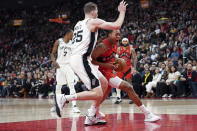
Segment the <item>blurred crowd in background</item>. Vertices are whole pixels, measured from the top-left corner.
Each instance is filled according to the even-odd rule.
[[[129,5],[127,9],[126,17],[123,25],[121,29],[122,38],[125,37],[129,39],[129,43],[136,51],[138,61],[136,71],[134,69],[132,82],[135,90],[140,97],[184,97],[188,96],[193,97],[197,97],[197,17],[197,3],[193,0],[154,0],[150,1],[150,7],[145,9],[141,8],[139,0],[131,0],[133,1],[128,1]],[[84,3],[77,0],[67,0],[66,2],[56,3],[58,4],[48,7],[34,7],[26,9],[0,9],[0,93],[1,97],[37,97],[41,93],[43,97],[47,97],[52,92],[55,85],[55,70],[50,59],[50,54],[55,40],[64,35],[64,28],[73,28],[77,21],[82,19],[84,15],[82,9]],[[109,0],[97,0],[99,11],[99,17],[108,21],[113,21],[118,15],[117,7],[119,2],[118,1],[112,2]],[[61,16],[65,14],[69,23],[65,24],[50,22],[49,19],[53,19]],[[20,26],[13,26],[11,19],[23,19],[23,24]],[[106,31],[100,30],[98,42],[106,37]],[[150,83],[156,81],[156,86],[154,86]]]

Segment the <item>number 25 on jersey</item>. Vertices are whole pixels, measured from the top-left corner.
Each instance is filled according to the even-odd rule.
[[[82,36],[83,30],[80,30],[76,32],[73,34],[72,44],[79,42],[83,41],[82,40]]]

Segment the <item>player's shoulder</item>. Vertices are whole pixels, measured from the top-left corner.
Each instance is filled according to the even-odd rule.
[[[60,43],[61,42],[60,38],[56,40],[55,43],[56,45]]]
[[[64,43],[64,42],[63,38],[59,38],[57,41],[60,43]]]
[[[107,45],[103,42],[101,42],[97,44],[96,47],[101,49],[105,49],[103,50],[107,49]]]
[[[88,23],[92,25],[99,25],[103,23],[105,21],[99,18],[92,19],[92,18],[88,20]]]
[[[101,42],[97,44],[97,47],[107,47],[105,43],[103,42]]]

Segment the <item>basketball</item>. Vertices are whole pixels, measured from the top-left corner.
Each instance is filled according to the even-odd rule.
[[[114,71],[120,72],[124,70],[127,66],[125,60],[121,58],[117,58],[115,61],[115,64],[118,64],[118,68]]]

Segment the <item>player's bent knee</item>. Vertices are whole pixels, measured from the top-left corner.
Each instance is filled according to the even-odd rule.
[[[97,93],[96,91],[95,96],[97,100],[99,100],[103,98],[103,93]]]
[[[100,79],[101,85],[103,87],[107,88],[108,86],[108,82],[106,78],[104,77]]]
[[[102,99],[103,97],[103,92],[102,88],[98,87],[93,90],[95,94],[94,94],[97,100],[98,99]]]
[[[127,92],[130,91],[134,92],[133,91],[132,85],[125,81],[121,81],[123,82],[121,83],[119,88]]]

